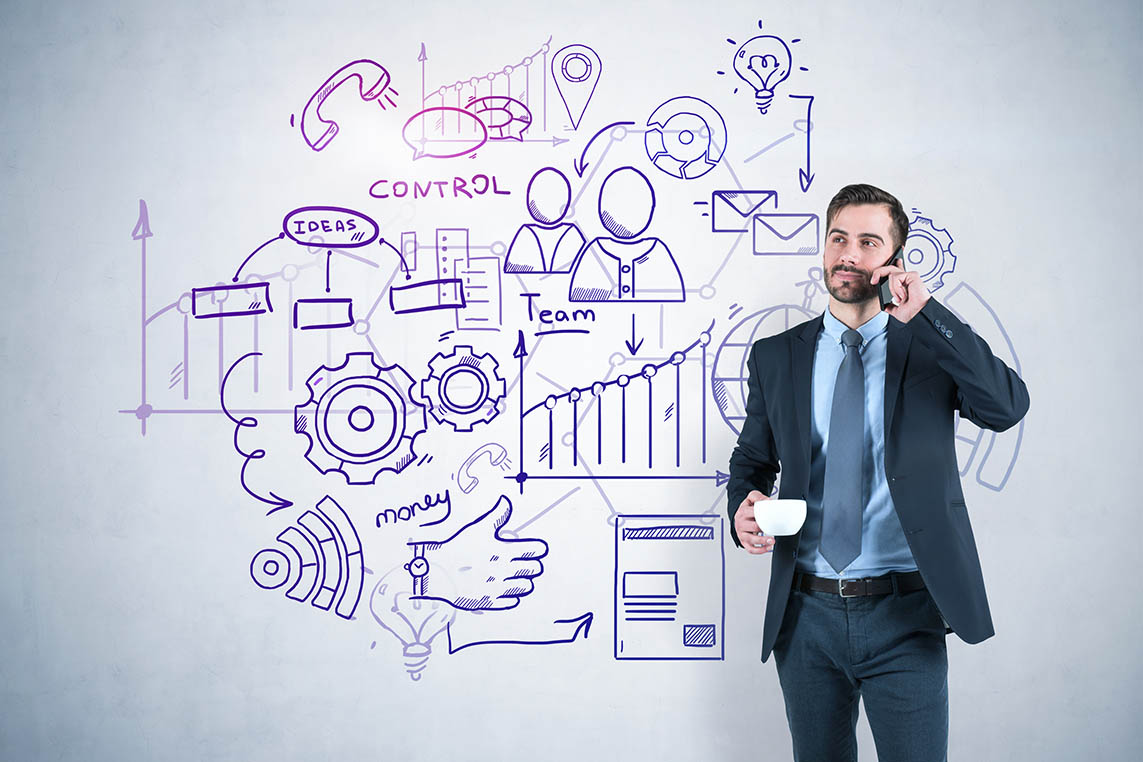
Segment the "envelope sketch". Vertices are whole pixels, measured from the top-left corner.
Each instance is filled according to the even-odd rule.
[[[819,217],[815,214],[754,214],[753,243],[754,255],[815,255],[819,253],[820,227]]]
[[[749,232],[752,218],[766,202],[772,202],[774,209],[777,210],[777,192],[772,190],[746,191],[716,191],[712,192],[711,208],[712,232]]]

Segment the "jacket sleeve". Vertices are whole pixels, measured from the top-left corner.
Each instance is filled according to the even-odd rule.
[[[957,388],[957,407],[963,417],[984,428],[995,431],[1003,431],[1013,426],[1023,418],[1029,407],[1028,390],[1022,379],[1001,360],[994,356],[988,344],[948,309],[931,297],[920,312],[906,324],[915,338],[934,352],[938,363],[952,378]]]
[[[734,517],[739,506],[749,492],[756,489],[768,495],[772,491],[776,476],[780,468],[774,437],[767,414],[765,400],[758,365],[758,343],[752,347],[748,363],[748,393],[745,418],[737,444],[730,457],[727,490],[731,537],[737,546],[743,546],[734,526]]]

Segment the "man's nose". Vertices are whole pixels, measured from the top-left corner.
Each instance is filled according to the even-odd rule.
[[[842,251],[839,257],[839,262],[849,265],[856,265],[860,260],[860,252],[854,245],[847,245]]]

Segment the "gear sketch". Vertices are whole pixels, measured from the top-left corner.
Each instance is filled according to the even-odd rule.
[[[400,365],[378,366],[371,352],[348,353],[343,364],[333,368],[321,366],[306,381],[311,395],[306,404],[295,406],[295,431],[310,440],[305,457],[322,473],[341,472],[350,484],[372,484],[384,470],[399,473],[415,459],[413,445],[416,437],[426,430],[425,406],[412,397],[414,381]]]
[[[468,432],[477,424],[490,422],[500,413],[499,404],[506,394],[506,382],[498,373],[498,361],[490,354],[475,354],[472,346],[457,345],[450,354],[437,353],[429,362],[431,374],[421,382],[421,395],[429,406],[429,412],[438,423],[447,423],[457,431]]]
[[[956,256],[951,250],[953,239],[946,229],[936,227],[931,218],[917,214],[909,223],[909,230],[904,249],[904,254],[908,269],[912,269],[919,273],[931,292],[939,290],[944,284],[944,277],[954,271],[956,263]]]

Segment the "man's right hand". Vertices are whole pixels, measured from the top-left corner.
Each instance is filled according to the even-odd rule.
[[[763,534],[755,519],[754,503],[771,499],[758,490],[752,490],[741,503],[735,514],[734,522],[736,533],[745,550],[752,554],[759,555],[767,553],[774,549],[775,537]]]

